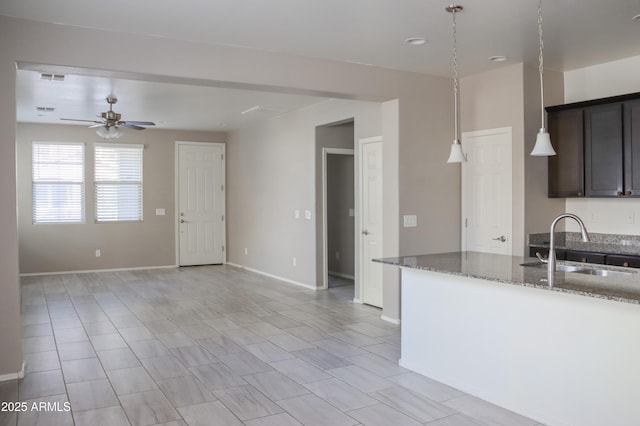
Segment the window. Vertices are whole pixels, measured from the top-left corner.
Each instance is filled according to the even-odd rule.
[[[84,201],[84,143],[74,143],[39,142],[33,141],[32,146],[32,220],[34,224],[49,223],[84,223],[85,218]]]
[[[143,145],[103,144],[98,142],[95,146],[95,209],[97,222],[136,221],[142,221],[142,187],[143,165]]]

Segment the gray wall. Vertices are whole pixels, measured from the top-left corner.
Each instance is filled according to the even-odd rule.
[[[322,242],[322,209],[321,176],[322,146],[335,147],[353,147],[353,139],[380,135],[381,107],[379,103],[338,100],[331,100],[281,116],[250,128],[230,133],[227,148],[227,234],[229,245],[227,254],[229,262],[315,288],[322,282],[321,268]],[[353,127],[345,126],[329,127],[324,124],[342,122],[353,119]],[[304,210],[309,210],[312,216],[310,220],[304,218]],[[302,215],[299,220],[294,217],[294,210],[300,210]],[[296,266],[292,261],[295,256]]]
[[[0,374],[17,372],[21,366],[17,219],[16,210],[16,114],[15,109],[16,63],[54,64],[98,70],[111,70],[118,76],[148,80],[282,91],[369,101],[383,102],[382,133],[392,135],[383,149],[399,173],[395,176],[385,175],[385,192],[393,202],[385,204],[385,241],[390,243],[390,251],[405,251],[399,247],[404,244],[409,252],[432,252],[459,248],[459,169],[445,163],[453,121],[450,79],[361,65],[225,46],[200,44],[154,37],[108,32],[28,21],[0,16],[0,96],[0,192],[3,202],[0,206],[0,291],[0,341]],[[432,223],[430,227],[414,228],[400,237],[397,214],[400,210],[420,213],[424,223]],[[388,281],[385,273],[385,300],[399,297],[396,268]],[[102,44],[107,37],[114,45],[135,47],[145,55],[128,54],[120,49],[91,49]],[[399,303],[385,303],[385,316],[398,319]],[[313,177],[307,179],[306,192],[313,188]],[[300,205],[294,202],[287,205],[287,218],[291,215],[291,205]],[[312,127],[334,121],[330,119],[323,122],[314,122]],[[301,157],[312,158],[314,153],[306,151]],[[306,167],[312,170],[314,164],[304,160]],[[396,106],[386,102],[398,99]],[[313,207],[313,199],[304,205]],[[313,233],[305,236],[313,242]]]
[[[225,133],[193,132],[149,129],[142,131],[124,130],[124,136],[115,143],[140,143],[145,145],[143,156],[143,222],[95,224],[93,188],[93,143],[105,141],[95,134],[94,130],[83,126],[61,125],[17,124],[18,199],[18,217],[20,273],[35,273],[175,265],[175,158],[175,141],[225,142]],[[85,224],[32,224],[31,192],[31,141],[76,142],[85,142]],[[155,216],[155,208],[165,208],[166,216]],[[95,257],[95,249],[101,249],[101,257]]]
[[[544,232],[554,216],[561,212],[564,204],[563,200],[547,198],[547,158],[530,156],[540,124],[540,101],[538,71],[519,64],[509,66],[461,79],[461,127],[464,132],[512,126],[512,251],[514,255],[523,255],[526,251],[527,233]],[[545,89],[547,105],[562,103],[558,97],[562,95],[562,74],[550,71],[544,76],[547,83]]]

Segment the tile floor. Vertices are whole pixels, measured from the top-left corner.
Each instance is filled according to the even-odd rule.
[[[485,402],[398,366],[400,336],[399,327],[380,320],[379,309],[351,303],[353,287],[339,287],[326,291],[314,292],[226,266],[208,266],[187,268],[43,276],[23,278],[22,291],[23,350],[27,368],[24,380],[0,383],[0,401],[43,403],[45,408],[16,413],[0,412],[0,425],[173,425],[325,426],[354,425],[415,425],[446,426],[497,425],[538,425],[533,421]],[[70,404],[70,411],[64,411],[65,403]]]

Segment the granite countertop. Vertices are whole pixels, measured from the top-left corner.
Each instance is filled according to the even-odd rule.
[[[375,262],[407,268],[418,269],[482,279],[515,285],[538,288],[542,290],[554,291],[635,304],[640,304],[640,273],[638,269],[559,261],[558,264],[574,265],[586,268],[623,272],[629,272],[629,274],[617,274],[604,277],[572,272],[556,272],[553,278],[554,284],[552,288],[548,284],[546,267],[522,266],[523,263],[538,265],[537,259],[533,258],[473,252],[453,252],[436,254],[398,257],[394,258],[374,259]]]
[[[640,256],[640,237],[633,235],[601,234],[590,233],[591,242],[582,242],[580,233],[574,232],[557,232],[555,241],[557,249],[566,249],[579,251],[603,253],[606,254],[631,255]],[[528,238],[528,246],[535,247],[549,248],[549,233],[543,233],[539,234],[530,234]]]

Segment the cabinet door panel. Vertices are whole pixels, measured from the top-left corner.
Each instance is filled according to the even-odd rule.
[[[625,143],[624,147],[625,163],[625,195],[628,196],[640,197],[640,101],[633,101],[624,104],[624,132]]]
[[[584,131],[585,169],[585,187],[587,196],[603,197],[623,195],[623,143],[622,120],[622,103],[592,107],[584,109],[584,121],[585,127]]]
[[[583,154],[584,150],[583,143],[583,109],[578,109],[567,110],[548,113],[548,124],[551,140],[558,155],[549,157],[548,164],[548,186],[548,197],[579,197],[584,196],[584,159]]]

